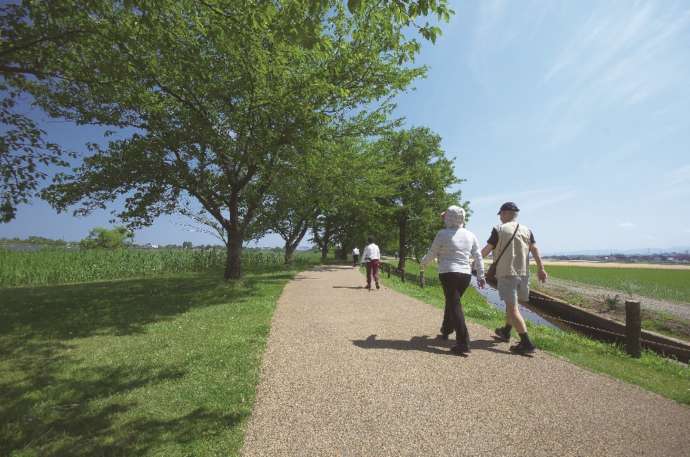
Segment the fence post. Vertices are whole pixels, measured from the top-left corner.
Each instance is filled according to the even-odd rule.
[[[421,288],[424,288],[425,286],[425,277],[424,270],[420,270],[419,275],[419,283]]]
[[[390,264],[386,263],[385,265],[386,265],[387,278],[390,278],[391,276],[391,268]]]
[[[625,304],[626,314],[626,352],[634,358],[639,358],[641,355],[641,325],[640,302],[638,301],[626,300]]]

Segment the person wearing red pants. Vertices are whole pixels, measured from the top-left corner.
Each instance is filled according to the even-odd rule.
[[[367,282],[366,289],[371,290],[372,275],[375,282],[376,289],[380,288],[378,271],[380,262],[380,251],[378,246],[374,243],[374,239],[370,236],[367,240],[367,244],[362,254],[362,263],[364,263],[366,267],[367,277]]]

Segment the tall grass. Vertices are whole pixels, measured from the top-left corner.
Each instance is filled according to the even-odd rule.
[[[223,269],[227,253],[222,249],[196,250],[167,249],[153,250],[128,249],[112,250],[82,250],[46,249],[34,252],[17,252],[0,249],[0,287],[28,286],[156,276],[184,272],[200,272]],[[278,265],[283,261],[282,256],[274,253],[252,252],[244,252],[242,259],[243,267]]]

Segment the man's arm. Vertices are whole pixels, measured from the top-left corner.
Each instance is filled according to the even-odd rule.
[[[485,247],[481,250],[482,257],[486,258],[496,247],[498,244],[499,239],[499,235],[497,229],[493,228],[490,236]]]
[[[537,273],[539,281],[544,282],[546,281],[548,276],[544,268],[540,255],[539,250],[535,243],[531,243],[529,249],[531,254],[535,261],[537,265],[538,271]]]

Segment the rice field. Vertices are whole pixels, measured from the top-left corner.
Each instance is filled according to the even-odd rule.
[[[193,250],[175,249],[143,250],[137,249],[103,250],[72,250],[55,248],[31,252],[25,251],[12,251],[0,249],[0,287],[31,286],[156,276],[186,272],[223,271],[227,252],[222,249]],[[282,256],[276,253],[247,251],[242,255],[243,267],[279,265],[283,262]]]
[[[556,278],[613,289],[626,293],[683,303],[690,303],[690,270],[679,270],[644,268],[611,268],[564,266],[547,265],[546,270],[549,275]]]

